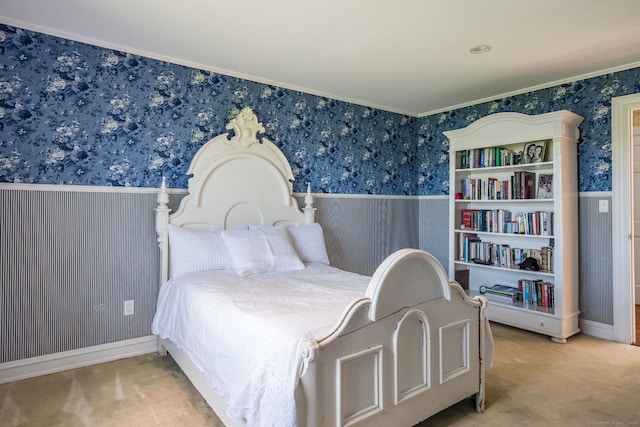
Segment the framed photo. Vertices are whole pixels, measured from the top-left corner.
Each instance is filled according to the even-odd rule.
[[[537,199],[549,199],[553,198],[553,174],[540,174],[538,181],[538,186]]]
[[[523,163],[537,163],[544,162],[546,150],[547,141],[538,141],[525,144],[524,148],[523,159]]]

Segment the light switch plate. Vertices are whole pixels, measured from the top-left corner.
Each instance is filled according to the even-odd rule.
[[[599,200],[599,213],[608,213],[609,211],[609,209],[608,200]]]

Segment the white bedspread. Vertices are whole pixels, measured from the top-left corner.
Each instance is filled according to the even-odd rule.
[[[248,426],[295,426],[296,422],[294,392],[298,382],[302,360],[299,345],[307,334],[320,338],[329,332],[349,303],[364,296],[370,277],[347,272],[322,264],[308,264],[305,270],[282,273],[270,273],[241,277],[232,271],[203,272],[186,274],[171,281],[161,289],[156,313],[152,326],[153,333],[176,343],[209,378],[212,386],[224,397],[228,404],[227,414],[234,420],[246,420]]]

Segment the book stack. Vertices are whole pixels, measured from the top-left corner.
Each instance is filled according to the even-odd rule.
[[[516,288],[504,285],[497,284],[487,288],[484,292],[484,295],[490,300],[503,303],[510,304],[514,302],[518,301],[518,295],[519,293],[518,288]]]

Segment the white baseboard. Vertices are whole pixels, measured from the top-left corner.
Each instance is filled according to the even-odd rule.
[[[579,324],[582,333],[599,338],[614,341],[614,329],[613,325],[610,325],[592,321],[580,319]]]
[[[10,362],[0,363],[0,383],[6,383],[67,370],[111,361],[134,356],[151,353],[158,351],[158,338],[154,335],[148,336],[74,350]]]

